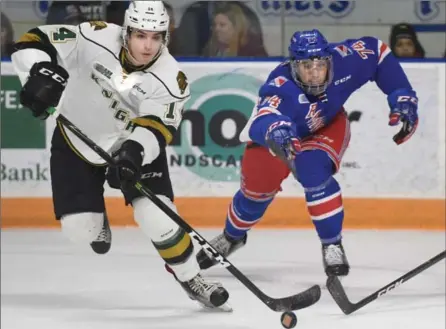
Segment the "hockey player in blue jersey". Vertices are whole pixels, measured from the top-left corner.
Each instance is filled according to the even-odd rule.
[[[295,32],[289,46],[289,59],[275,68],[259,91],[259,100],[246,126],[240,135],[240,140],[247,143],[241,166],[241,185],[229,206],[224,232],[212,240],[211,244],[226,257],[247,243],[247,231],[260,221],[267,208],[281,189],[281,183],[291,172],[303,187],[308,211],[322,244],[322,254],[324,269],[327,275],[346,276],[350,269],[342,243],[342,227],[344,216],[341,188],[334,176],[339,169],[341,160],[350,140],[349,121],[343,106],[351,94],[369,81],[374,81],[386,96],[390,108],[389,125],[395,126],[401,123],[402,127],[393,138],[397,145],[407,141],[415,131],[418,123],[417,106],[417,97],[402,68],[385,43],[373,37],[363,37],[359,39],[350,39],[340,43],[328,43],[323,35],[317,30]],[[201,269],[212,267],[216,262],[202,249],[197,256]]]

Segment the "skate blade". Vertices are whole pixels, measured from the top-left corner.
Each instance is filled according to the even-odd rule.
[[[233,312],[233,308],[227,303],[224,304],[218,307],[211,307],[203,304],[199,302],[197,302],[201,307],[203,311],[208,312],[217,312],[222,313],[220,312],[227,313]]]

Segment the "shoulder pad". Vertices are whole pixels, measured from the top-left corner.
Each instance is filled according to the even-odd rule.
[[[177,61],[167,52],[163,51],[161,55],[153,65],[145,73],[153,78],[157,83],[159,85],[158,92],[167,94],[171,97],[178,100],[187,99],[190,95],[189,85],[186,74],[181,69]]]
[[[291,95],[298,95],[302,92],[298,86],[291,80],[287,77],[280,75],[269,80],[260,88],[259,92],[259,96],[278,95],[284,96]]]
[[[120,38],[122,29],[120,26],[111,23],[107,23],[102,21],[92,21],[79,24],[79,30],[82,36],[86,39],[92,42],[102,45],[106,46],[108,48],[116,48],[112,45],[117,45],[121,46]]]
[[[350,48],[350,44],[349,44],[346,39],[346,42],[342,43],[338,43],[332,44],[332,48],[334,52],[344,58],[353,54],[353,50]]]

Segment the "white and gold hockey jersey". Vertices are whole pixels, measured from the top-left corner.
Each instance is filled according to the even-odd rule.
[[[182,119],[183,108],[190,96],[190,92],[186,77],[173,57],[169,54],[167,47],[163,47],[160,55],[143,69],[132,71],[123,64],[125,60],[121,39],[121,26],[100,22],[87,22],[77,26],[61,25],[49,25],[36,28],[23,35],[18,42],[22,47],[12,55],[13,65],[22,83],[25,83],[32,65],[37,62],[54,60],[68,71],[70,76],[65,90],[57,109],[98,145],[110,153],[116,150],[138,125],[154,131],[161,146],[169,144]],[[79,139],[67,130],[60,127],[67,141],[77,154],[92,164],[104,164],[103,160]],[[165,139],[159,141],[161,135]]]

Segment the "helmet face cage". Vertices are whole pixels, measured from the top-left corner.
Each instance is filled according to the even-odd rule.
[[[163,38],[163,45],[167,47],[169,40],[169,16],[162,1],[132,1],[125,13],[121,36],[124,47],[128,49],[128,37],[133,30],[141,30],[155,32],[162,32]]]
[[[293,34],[289,48],[290,63],[292,76],[296,84],[307,94],[318,95],[324,92],[332,81],[333,77],[333,68],[332,55],[329,48],[329,44],[321,32],[316,29],[309,31],[299,31]],[[315,67],[323,64],[327,67],[327,74],[324,83],[312,83],[303,79],[300,68],[302,66],[309,65]]]
[[[327,88],[331,83],[333,78],[333,64],[331,56],[326,56],[322,57],[315,57],[311,59],[300,59],[302,60],[294,59],[290,60],[291,71],[293,79],[298,86],[307,94],[315,95],[316,96],[321,94],[325,92]],[[311,83],[311,81],[306,81],[302,76],[301,67],[308,64],[312,64],[312,66],[317,66],[321,65],[325,66],[327,70],[325,80],[323,83]]]

